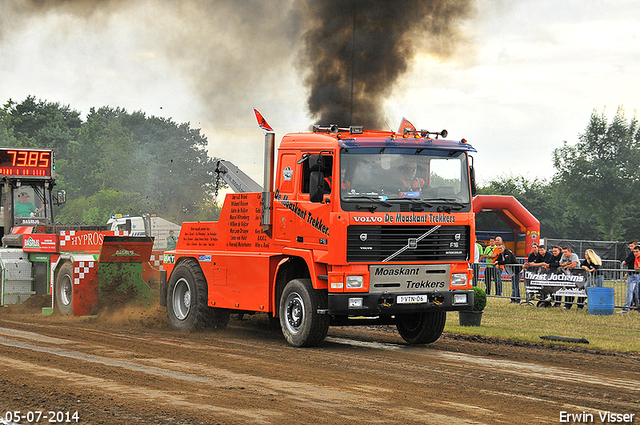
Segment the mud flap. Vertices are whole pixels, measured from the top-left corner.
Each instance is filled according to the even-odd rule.
[[[160,280],[159,301],[159,305],[162,306],[166,307],[167,303],[167,272],[163,269],[160,274]]]
[[[150,288],[143,278],[143,265],[149,261],[153,245],[153,237],[105,236],[99,257],[98,278],[98,301],[96,307],[96,311],[106,307],[119,306],[127,304],[149,305],[157,299],[158,291]]]
[[[97,281],[98,283],[98,263],[95,254],[80,254],[72,256],[72,267],[70,277],[72,284],[72,300],[73,316],[85,316],[93,314],[97,304],[98,298]],[[57,289],[52,298],[56,297]],[[59,280],[56,285],[62,284]],[[59,275],[57,279],[62,279]]]

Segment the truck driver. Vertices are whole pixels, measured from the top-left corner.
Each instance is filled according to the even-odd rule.
[[[21,192],[19,195],[19,202],[16,202],[14,215],[17,217],[30,217],[32,213],[38,213],[42,211],[42,208],[36,208],[35,205],[29,202],[29,194],[25,192]]]

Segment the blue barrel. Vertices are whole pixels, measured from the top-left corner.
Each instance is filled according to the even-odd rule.
[[[588,310],[591,315],[612,315],[614,312],[614,288],[608,287],[587,287],[588,303]]]

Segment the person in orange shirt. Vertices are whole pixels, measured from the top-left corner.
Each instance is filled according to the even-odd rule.
[[[408,162],[402,165],[401,170],[402,168],[403,175],[400,179],[401,187],[401,192],[421,192],[425,185],[425,180],[417,176],[417,163],[412,161],[413,162]]]
[[[346,172],[347,172],[346,168],[341,168],[341,176],[340,180],[341,184],[341,191],[347,191],[347,192],[351,190],[351,183],[346,177]]]

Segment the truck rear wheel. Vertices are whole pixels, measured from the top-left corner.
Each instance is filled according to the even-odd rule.
[[[175,267],[171,275],[167,290],[167,313],[170,324],[175,330],[186,331],[200,330],[209,326],[224,327],[228,323],[229,317],[228,312],[208,307],[208,297],[206,280],[198,262],[192,259],[188,259]]]
[[[446,312],[442,311],[430,312],[403,314],[398,315],[396,319],[396,326],[401,337],[407,342],[411,344],[428,344],[436,341],[442,335],[446,321]]]
[[[292,345],[297,347],[310,346],[315,346],[322,342],[326,336],[328,330],[330,317],[326,314],[319,314],[318,309],[326,306],[326,301],[319,292],[313,289],[310,279],[292,279],[285,287],[280,300],[279,309],[280,325],[286,340]]]
[[[73,315],[73,268],[71,264],[67,262],[61,266],[56,275],[54,289],[55,303],[55,307],[58,312],[63,315]]]

